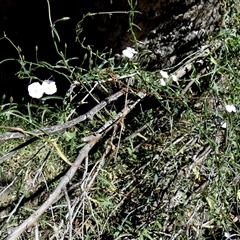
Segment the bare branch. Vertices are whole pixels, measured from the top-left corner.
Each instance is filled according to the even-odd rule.
[[[22,138],[33,135],[34,136],[38,136],[43,135],[47,133],[52,133],[61,131],[65,129],[70,128],[83,121],[87,119],[88,119],[92,120],[94,115],[102,109],[111,102],[116,100],[121,96],[122,96],[125,91],[125,89],[121,89],[123,90],[116,93],[107,98],[93,108],[88,112],[72,120],[66,122],[62,124],[46,127],[40,130],[34,130],[30,132],[26,131],[24,131],[24,133],[17,131],[19,132],[11,132],[5,133],[0,135],[0,141],[8,140],[9,139]]]
[[[83,139],[88,142],[80,151],[78,156],[74,162],[74,165],[70,168],[66,174],[61,180],[56,188],[49,197],[42,205],[38,210],[22,223],[21,225],[14,229],[7,239],[13,240],[18,238],[24,231],[33,226],[42,214],[58,199],[62,192],[62,191],[73,177],[76,172],[78,168],[77,166],[81,165],[82,161],[87,157],[89,152],[93,147],[99,140],[99,139],[117,124],[123,118],[139,103],[141,99],[139,99],[130,105],[126,105],[122,111],[120,112],[97,131],[92,135]],[[108,152],[110,149],[105,150]]]
[[[42,214],[56,201],[64,188],[72,178],[76,172],[78,168],[74,166],[72,166],[61,180],[57,187],[56,188],[49,197],[38,210],[34,213],[19,226],[13,230],[13,232],[9,235],[7,239],[9,239],[13,240],[18,238],[25,230],[33,226]],[[92,141],[87,143],[80,151],[78,156],[75,161],[74,164],[78,165],[82,165],[81,164],[83,160],[87,156],[89,152],[96,143],[98,142],[102,135],[97,135]]]

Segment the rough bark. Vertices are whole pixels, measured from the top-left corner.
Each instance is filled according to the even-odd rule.
[[[221,15],[220,11],[221,1],[217,0],[142,0],[137,2],[135,10],[141,12],[134,15],[134,23],[139,26],[141,30],[134,28],[137,39],[141,40],[148,39],[147,43],[152,47],[158,49],[157,42],[164,46],[178,43],[192,41],[196,34],[199,38],[204,34],[200,33],[201,28],[208,33],[215,31],[221,21]],[[127,0],[120,1],[114,0],[106,0],[98,1],[90,0],[83,3],[75,0],[67,5],[62,1],[51,1],[51,13],[53,20],[67,16],[71,18],[69,24],[62,24],[57,25],[57,29],[62,33],[63,40],[73,40],[75,36],[73,35],[75,26],[81,19],[83,15],[89,12],[95,13],[106,12],[120,12],[114,13],[110,16],[107,14],[100,14],[86,19],[83,23],[83,29],[82,37],[87,36],[87,42],[97,47],[103,48],[107,46],[113,48],[117,51],[132,44],[132,37],[129,31],[129,21],[128,14],[121,13],[121,11],[130,11],[131,9]],[[5,31],[13,37],[16,35],[16,40],[24,45],[23,48],[29,43],[28,40],[36,45],[48,38],[50,30],[48,20],[47,5],[45,1],[35,1],[33,5],[30,0],[22,3],[12,0],[0,0],[0,23],[1,32]],[[34,25],[34,27],[29,25],[30,20]],[[64,37],[64,32],[68,35]]]
[[[134,28],[135,34],[138,40],[143,41],[141,48],[148,48],[153,51],[151,58],[151,64],[159,67],[168,66],[173,64],[200,46],[205,37],[216,32],[221,23],[222,16],[221,11],[221,1],[215,0],[173,0],[169,1],[161,0],[140,0],[134,10],[141,12],[141,14],[136,13],[134,17],[134,23],[139,26],[141,30]],[[114,14],[110,17],[106,15],[98,15],[87,21],[83,24],[84,29],[86,28],[87,41],[98,47],[104,46],[108,46],[119,52],[127,46],[133,46],[133,38],[129,30],[128,16],[125,14]],[[120,5],[117,1],[113,1],[112,5],[107,1],[94,10],[98,12],[105,11],[108,4],[107,11],[129,11],[130,9],[127,1],[121,1]],[[97,43],[94,43],[96,34],[99,36]],[[92,26],[89,32],[87,26]]]

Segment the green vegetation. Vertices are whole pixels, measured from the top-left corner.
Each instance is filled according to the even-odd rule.
[[[163,80],[166,84],[158,80],[162,78],[160,70],[150,71],[139,63],[146,53],[138,53],[134,59],[117,59],[109,52],[93,52],[90,46],[86,46],[79,40],[82,46],[87,52],[78,68],[70,63],[76,59],[69,59],[58,48],[56,23],[65,19],[61,19],[52,24],[50,10],[49,14],[54,44],[60,59],[54,66],[46,62],[29,62],[22,56],[19,48],[12,43],[19,55],[19,61],[21,68],[18,73],[19,79],[41,81],[35,73],[36,69],[43,68],[63,76],[69,82],[70,86],[64,97],[54,95],[32,100],[27,105],[18,105],[2,97],[0,108],[0,180],[0,235],[3,240],[16,226],[21,226],[23,239],[221,239],[239,239],[240,235],[238,206],[240,198],[239,169],[240,93],[240,70],[239,66],[240,52],[240,13],[236,10],[233,2],[229,1],[226,7],[226,13],[219,33],[193,54],[176,66],[164,70],[170,76]],[[37,211],[39,218],[27,225],[35,224],[27,232],[21,224],[31,216],[36,216]],[[132,9],[130,13],[130,30],[134,35],[134,4],[130,2]],[[90,99],[97,107],[85,114],[81,109],[85,109]],[[227,112],[226,105],[234,105],[237,111]],[[48,207],[45,200],[53,200]],[[88,61],[88,71],[83,67]],[[58,100],[57,105],[53,104],[52,100]],[[10,130],[15,131],[6,135]],[[137,40],[133,38],[137,47]]]

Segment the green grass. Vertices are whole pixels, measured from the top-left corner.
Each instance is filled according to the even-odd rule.
[[[55,236],[56,239],[68,238],[77,239],[140,239],[227,239],[236,239],[240,236],[238,207],[240,198],[239,173],[239,140],[240,122],[239,117],[240,87],[239,50],[240,34],[239,30],[240,16],[230,2],[221,30],[212,40],[208,52],[197,51],[190,59],[186,59],[178,66],[172,68],[168,73],[175,74],[187,64],[191,64],[191,70],[176,83],[169,78],[166,86],[160,86],[157,80],[160,76],[158,71],[148,71],[140,65],[137,58],[134,62],[124,60],[118,61],[109,53],[93,53],[90,47],[86,47],[89,57],[82,60],[90,62],[90,71],[81,68],[73,68],[69,60],[62,56],[61,68],[55,68],[46,63],[30,63],[25,60],[25,69],[20,69],[19,78],[39,79],[33,72],[27,70],[29,66],[45,67],[64,75],[71,85],[78,81],[78,93],[68,90],[60,105],[51,107],[51,99],[33,101],[25,106],[20,106],[3,99],[0,110],[0,126],[18,127],[30,133],[35,129],[61,124],[79,116],[83,99],[93,87],[95,79],[100,79],[98,87],[104,96],[100,101],[121,89],[127,90],[120,99],[108,104],[91,119],[87,119],[60,132],[38,136],[34,141],[19,149],[12,155],[0,162],[1,193],[0,198],[0,234],[3,239],[12,228],[19,225],[39,208],[55,189],[70,166],[63,160],[62,153],[71,163],[75,160],[80,150],[89,143],[82,139],[95,132],[120,112],[124,106],[140,100],[142,93],[146,95],[128,115],[122,117],[109,131],[105,131],[101,138],[83,161],[82,166],[62,191],[59,198],[39,218],[36,225],[23,233],[23,239],[46,239]],[[0,147],[0,157],[28,140],[24,138],[2,141]],[[234,104],[237,109],[237,113],[230,113],[225,110],[226,104]],[[130,74],[134,74],[134,86],[128,86]],[[198,67],[197,61],[201,59],[205,62]],[[226,122],[227,129],[221,127],[222,122]],[[126,76],[118,81],[115,76]],[[53,146],[52,141],[56,142],[58,149]],[[0,128],[1,134],[8,129]]]

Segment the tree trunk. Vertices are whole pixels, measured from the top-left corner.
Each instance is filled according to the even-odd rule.
[[[221,1],[217,0],[172,0],[168,1],[164,0],[140,0],[135,9],[141,13],[134,13],[134,24],[140,27],[140,31],[136,26],[134,30],[137,39],[143,42],[141,48],[149,48],[153,52],[151,56],[151,64],[160,67],[169,66],[186,56],[198,47],[207,36],[216,32],[221,22],[222,17],[221,12]],[[107,46],[113,48],[115,52],[119,52],[127,46],[133,46],[133,37],[129,29],[129,22],[128,15],[124,14],[113,14],[112,16],[104,15],[97,15],[83,23],[83,27],[84,31],[82,36],[87,36],[87,42],[97,48],[99,48]],[[93,6],[92,12],[111,11],[129,11],[130,7],[127,0],[119,2],[114,0],[111,5],[110,1],[103,1],[101,5]],[[98,39],[96,43],[96,35]]]

